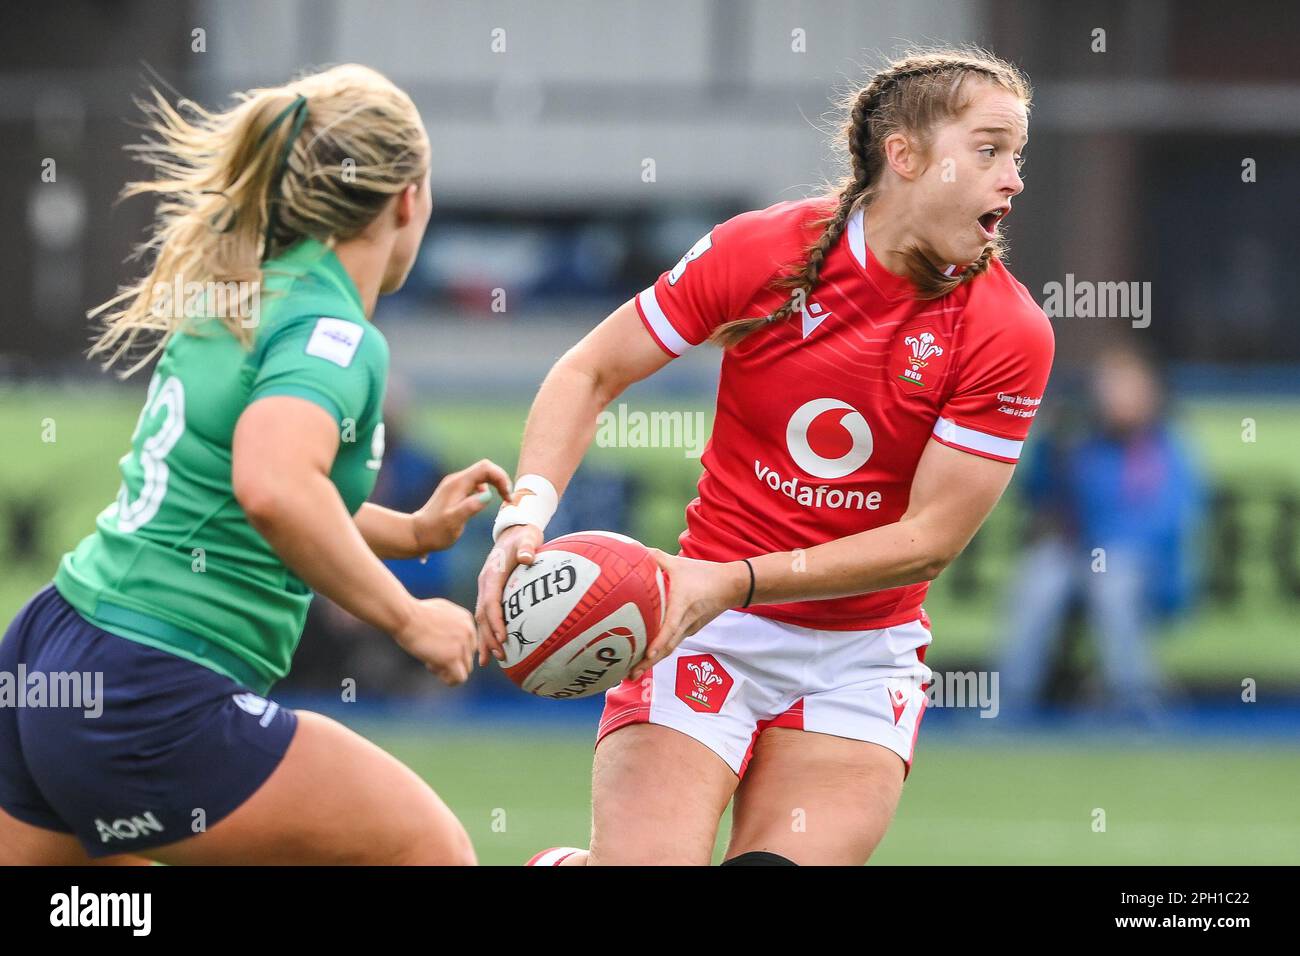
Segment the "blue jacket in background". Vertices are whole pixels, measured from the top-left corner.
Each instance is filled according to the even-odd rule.
[[[1140,434],[1122,439],[1094,432],[1072,443],[1049,439],[1035,443],[1022,489],[1033,511],[1054,513],[1065,532],[1087,553],[1098,547],[1133,554],[1149,572],[1147,583],[1152,610],[1167,615],[1187,608],[1194,599],[1199,561],[1199,532],[1205,508],[1205,488],[1199,470],[1180,441],[1167,426],[1160,425]]]

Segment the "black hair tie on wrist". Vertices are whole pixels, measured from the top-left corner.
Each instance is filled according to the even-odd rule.
[[[755,587],[755,573],[749,559],[742,559],[749,571],[750,579],[750,584],[747,596],[741,607],[745,608],[749,606],[753,598]]]

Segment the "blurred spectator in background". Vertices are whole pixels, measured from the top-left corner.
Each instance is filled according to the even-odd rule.
[[[434,692],[440,687],[421,664],[380,633],[319,594],[313,600],[299,653],[295,657],[293,669],[285,683],[299,690],[338,691],[344,677],[356,680],[357,696],[406,695]],[[409,402],[407,386],[398,380],[391,380],[385,401],[383,461],[370,501],[398,511],[414,512],[426,503],[446,473],[435,453],[410,441],[407,429]],[[425,561],[392,559],[383,561],[410,593],[418,598],[447,597],[450,584],[448,551],[430,553]]]
[[[1190,606],[1195,592],[1196,532],[1204,511],[1204,488],[1193,460],[1169,426],[1163,389],[1151,364],[1133,349],[1113,349],[1102,354],[1091,373],[1091,412],[1081,428],[1048,432],[1033,443],[1020,486],[1031,512],[1031,539],[1012,585],[1009,636],[999,667],[1002,710],[1010,716],[1026,716],[1039,706],[1051,667],[1073,611],[1080,606],[1098,653],[1103,713],[1151,723],[1162,718],[1168,691],[1151,649],[1156,626]]]

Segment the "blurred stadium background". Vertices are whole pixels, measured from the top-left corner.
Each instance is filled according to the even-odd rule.
[[[376,314],[394,354],[392,432],[381,492],[393,503],[423,497],[440,473],[486,455],[513,469],[527,405],[550,364],[583,333],[670,265],[714,223],[743,210],[809,194],[837,172],[827,138],[835,99],[883,57],[911,43],[977,42],[1022,65],[1036,86],[1025,191],[1009,224],[1012,270],[1041,302],[1052,281],[1150,282],[1150,320],[1058,316],[1055,378],[1029,448],[1070,434],[1094,414],[1088,392],[1099,353],[1122,345],[1157,359],[1169,390],[1171,423],[1206,481],[1205,506],[1185,548],[1190,594],[1140,633],[1170,691],[1156,710],[1133,713],[1113,704],[1087,614],[1071,611],[1052,650],[1043,708],[1014,721],[980,718],[976,708],[934,707],[925,719],[914,774],[877,862],[1225,863],[1300,862],[1300,334],[1296,330],[1295,218],[1300,176],[1300,11],[1289,1],[1104,3],[660,0],[527,2],[107,1],[8,5],[0,15],[0,259],[7,302],[0,316],[0,615],[11,617],[111,499],[148,375],[120,382],[85,361],[86,312],[133,272],[126,259],[152,213],[146,201],[113,204],[119,187],[140,171],[120,148],[138,137],[132,100],[152,84],[207,105],[311,66],[356,60],[384,71],[416,99],[434,142],[435,215],[412,280]],[[591,745],[599,701],[555,703],[527,699],[491,669],[448,692],[384,639],[318,606],[280,700],[330,712],[412,763],[464,819],[485,863],[518,863],[543,846],[586,843]],[[1016,587],[1036,571],[1022,559],[1042,530],[1022,474],[970,549],[932,589],[935,673],[994,670],[1013,623]],[[553,529],[612,528],[672,551],[698,474],[698,448],[594,447]],[[710,415],[719,354],[699,349],[623,397],[629,410]],[[491,520],[480,517],[441,561],[396,568],[410,586],[471,604]]]

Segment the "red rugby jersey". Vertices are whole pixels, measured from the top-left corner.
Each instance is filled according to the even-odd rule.
[[[887,271],[866,247],[862,213],[857,213],[826,258],[821,276],[802,313],[754,333],[723,355],[713,433],[704,452],[697,498],[689,504],[680,546],[685,556],[721,562],[808,547],[898,521],[905,512],[917,463],[928,440],[999,461],[1016,462],[1047,383],[1054,350],[1052,325],[1025,288],[998,263],[942,299],[916,300],[910,280]],[[771,282],[801,259],[833,205],[823,198],[783,203],[737,216],[716,227],[635,300],[643,323],[665,352],[675,357],[705,341],[718,325],[731,319],[771,314],[786,298]],[[839,630],[875,629],[917,619],[928,585],[922,583],[848,597],[751,607],[751,612],[803,627]]]

